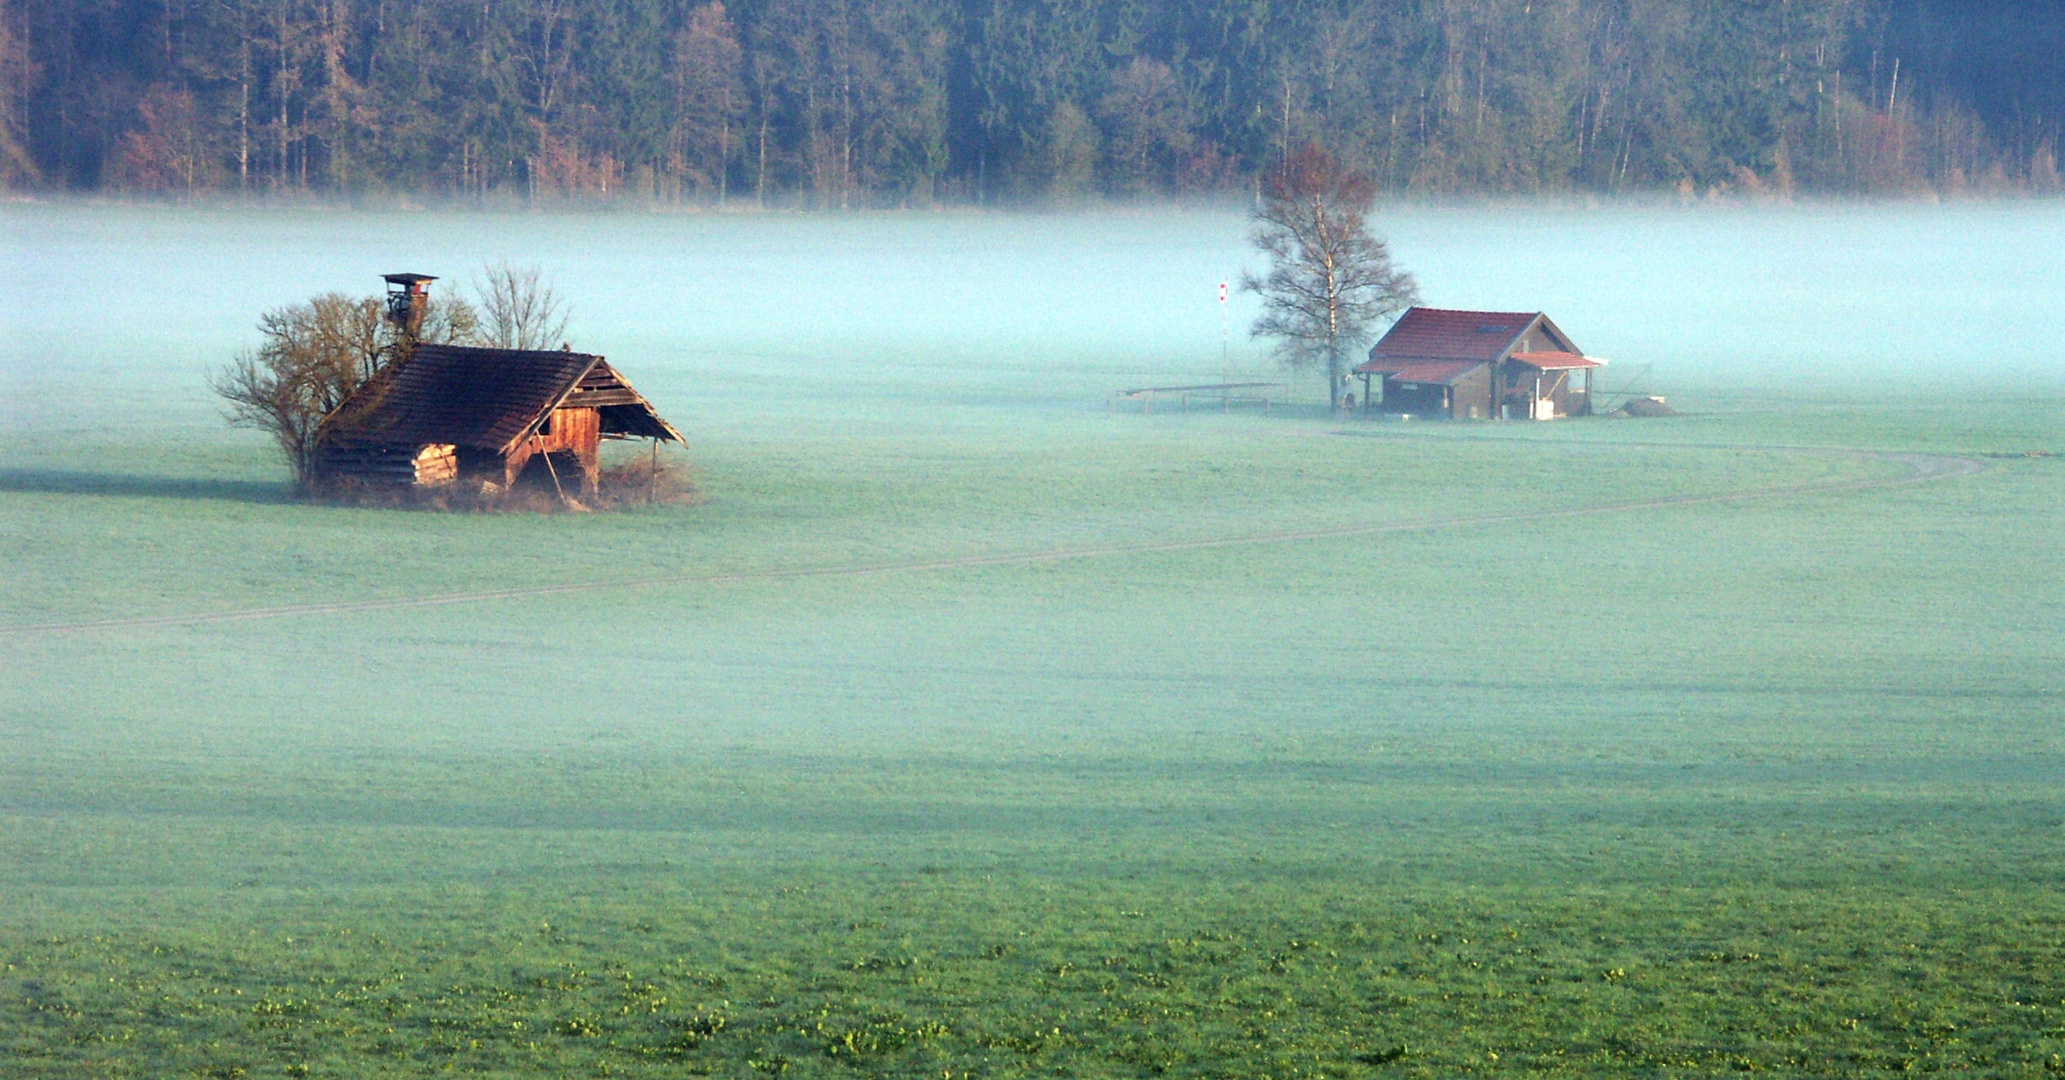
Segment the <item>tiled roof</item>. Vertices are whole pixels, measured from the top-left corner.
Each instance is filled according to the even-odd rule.
[[[1390,361],[1374,359],[1354,369],[1359,374],[1383,374],[1395,382],[1424,383],[1445,385],[1484,365],[1487,361],[1469,360],[1402,360]]]
[[[1510,356],[1511,360],[1542,370],[1564,370],[1601,367],[1603,362],[1570,352],[1543,352],[1515,353]]]
[[[594,402],[603,408],[603,431],[678,438],[678,434],[604,364],[600,356],[563,351],[528,351],[425,344],[369,381],[324,423],[323,439],[346,443],[409,444],[450,444],[504,453],[532,432],[540,420],[565,398],[570,405],[598,371],[609,373],[607,390],[618,391]]]
[[[1409,309],[1371,350],[1371,359],[1441,359],[1486,362],[1500,358],[1540,315],[1536,313],[1466,311],[1416,307]]]

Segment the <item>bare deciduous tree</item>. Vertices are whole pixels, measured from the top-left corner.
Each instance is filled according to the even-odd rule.
[[[1049,114],[1039,149],[1040,162],[1048,198],[1054,202],[1066,204],[1079,202],[1093,194],[1098,151],[1095,128],[1087,115],[1071,101],[1061,101]]]
[[[1260,295],[1264,310],[1251,329],[1251,336],[1275,338],[1280,356],[1294,368],[1325,362],[1331,403],[1338,409],[1345,384],[1344,360],[1349,351],[1369,338],[1374,323],[1415,303],[1418,289],[1411,275],[1394,267],[1386,243],[1370,233],[1365,219],[1374,200],[1375,186],[1369,177],[1345,168],[1316,145],[1291,154],[1284,167],[1265,182],[1260,202],[1252,214],[1254,244],[1272,260],[1267,276],[1243,275],[1242,289]]]
[[[746,97],[740,75],[742,51],[737,29],[720,1],[699,6],[675,39],[673,61],[668,77],[676,89],[676,120],[669,134],[669,164],[677,174],[682,174],[701,191],[714,191],[716,204],[723,205],[727,199],[730,164],[737,144],[737,127],[743,117]]]
[[[0,0],[0,190],[36,183],[41,177],[31,147],[28,103],[41,74],[30,41],[15,28],[15,18],[7,0]]]
[[[322,423],[365,382],[419,341],[464,343],[474,338],[478,320],[471,306],[458,299],[432,302],[412,338],[387,318],[384,302],[378,297],[355,298],[329,292],[302,303],[271,309],[260,318],[261,343],[254,351],[242,353],[210,376],[210,387],[226,401],[225,414],[231,425],[262,430],[273,437],[294,471],[297,486],[306,489],[312,481],[315,452]]]
[[[389,359],[398,356],[401,350],[417,342],[462,345],[479,345],[483,339],[482,315],[477,307],[458,297],[442,300],[430,299],[412,340],[405,343],[397,341],[398,348],[389,350]]]
[[[191,197],[198,185],[205,188],[214,169],[213,148],[208,143],[208,129],[191,92],[160,83],[142,98],[137,107],[142,127],[126,133],[111,171],[124,188],[142,191],[180,191]]]
[[[486,346],[509,349],[549,349],[563,344],[572,311],[536,266],[518,268],[504,261],[484,267],[478,287],[480,315],[479,337]]]
[[[263,341],[255,351],[242,353],[211,378],[211,386],[227,403],[226,413],[231,425],[258,429],[272,435],[294,470],[297,487],[310,485],[317,433],[321,422],[382,365],[386,322],[381,304],[374,299],[356,299],[330,292],[304,303],[269,310],[259,320]]]

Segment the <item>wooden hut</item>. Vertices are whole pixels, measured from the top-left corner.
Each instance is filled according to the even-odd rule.
[[[315,461],[318,482],[410,489],[471,481],[505,490],[527,476],[565,495],[575,491],[592,498],[598,483],[600,440],[608,438],[641,438],[680,443],[683,437],[600,356],[563,350],[537,351],[421,344],[379,372],[322,422]]]
[[[1606,361],[1588,357],[1543,313],[1483,312],[1414,307],[1409,310],[1371,350],[1369,360],[1353,370],[1364,382],[1364,409],[1377,412],[1465,419],[1543,419],[1591,415],[1592,372]]]

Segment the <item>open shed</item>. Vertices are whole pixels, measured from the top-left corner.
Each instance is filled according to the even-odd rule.
[[[422,489],[468,480],[507,489],[530,475],[564,494],[576,487],[585,498],[593,496],[598,485],[600,440],[641,438],[681,444],[682,436],[600,356],[569,351],[520,350],[421,344],[379,372],[322,422],[315,461],[319,482]]]
[[[1606,361],[1589,357],[1543,313],[1484,312],[1415,307],[1408,310],[1370,352],[1370,359],[1353,370],[1364,382],[1363,408],[1376,412],[1467,419],[1539,419],[1591,415],[1592,372]]]

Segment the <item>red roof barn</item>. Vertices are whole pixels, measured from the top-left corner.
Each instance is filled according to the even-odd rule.
[[[1375,411],[1465,419],[1518,418],[1547,419],[1591,414],[1591,372],[1605,361],[1589,358],[1543,313],[1482,312],[1413,307],[1371,349],[1369,360],[1353,370],[1363,379],[1365,408]]]

